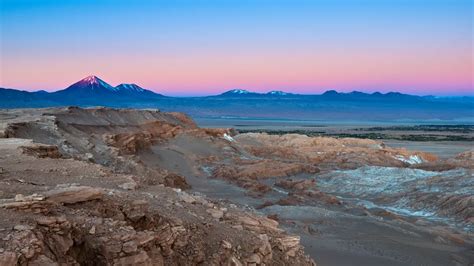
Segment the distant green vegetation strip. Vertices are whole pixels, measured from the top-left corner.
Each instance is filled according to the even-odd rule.
[[[358,128],[354,130],[361,131],[415,131],[438,132],[445,132],[468,133],[474,133],[474,125],[417,125],[413,126],[396,126],[380,127]]]
[[[348,133],[327,133],[322,131],[300,130],[246,130],[240,129],[238,133],[266,133],[270,135],[298,134],[310,136],[327,136],[339,138],[350,138],[373,139],[389,139],[409,141],[474,141],[474,137],[466,136],[440,135],[419,135],[421,134],[394,135],[379,133],[362,133],[358,134]]]

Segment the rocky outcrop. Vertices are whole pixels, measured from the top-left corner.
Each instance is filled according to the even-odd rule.
[[[148,151],[154,145],[165,142],[185,132],[200,132],[205,135],[207,131],[197,128],[193,120],[183,114],[175,113],[166,113],[155,110],[135,110],[100,108],[85,109],[70,107],[71,108],[44,110],[27,110],[33,112],[23,118],[15,118],[12,123],[7,123],[5,130],[6,137],[11,138],[15,137],[32,139],[37,142],[46,143],[26,146],[22,148],[25,153],[41,158],[72,158],[102,164],[118,172],[136,175],[143,180],[183,188],[189,188],[189,186],[181,175],[173,173],[159,167],[147,168],[136,154]],[[177,180],[171,180],[174,176]]]
[[[146,123],[141,125],[131,132],[115,134],[113,135],[105,135],[104,138],[107,144],[117,148],[122,155],[126,154],[130,155],[151,147],[153,144],[173,138],[184,131],[183,127],[165,122],[157,121]]]
[[[75,204],[73,208],[51,205],[47,213],[28,218],[8,231],[2,238],[9,245],[4,245],[0,241],[0,265],[47,265],[74,264],[86,265],[90,264],[111,265],[172,265],[176,264],[195,265],[199,264],[212,265],[243,265],[286,264],[290,262],[296,265],[314,265],[313,261],[304,255],[298,237],[286,235],[278,226],[277,222],[266,218],[244,213],[219,206],[201,197],[197,197],[178,191],[179,197],[175,198],[176,202],[181,201],[182,209],[192,213],[201,208],[207,208],[208,217],[200,217],[200,223],[186,221],[169,212],[151,209],[152,201],[142,200],[124,201],[117,198],[113,199],[92,188],[80,187],[71,187],[58,190],[48,191],[45,197],[34,195],[24,197],[20,200],[43,202],[51,201],[63,204]]]
[[[34,156],[38,158],[61,158],[62,156],[57,146],[53,145],[37,144],[30,144],[32,145],[24,146],[19,147],[22,149],[23,153],[29,155]]]
[[[0,200],[0,208],[11,209],[36,213],[46,213],[54,206],[65,204],[73,204],[93,200],[97,200],[102,198],[104,194],[101,189],[84,186],[67,186],[69,187],[58,188],[42,194],[37,194],[37,193],[27,196],[21,194],[17,194],[14,199],[6,199]]]
[[[168,114],[176,119],[184,126],[188,128],[197,128],[197,126],[195,122],[188,116],[183,113],[177,112],[169,112]]]
[[[299,243],[289,245],[288,234],[279,228],[277,222],[248,212],[244,212],[235,206],[211,201],[202,196],[188,194],[180,189],[173,189],[139,176],[116,173],[111,169],[93,163],[70,159],[38,158],[23,154],[19,146],[25,146],[26,142],[6,140],[7,145],[0,145],[1,150],[6,159],[2,161],[0,204],[1,227],[0,234],[0,265],[188,265],[285,265],[289,264],[304,265],[314,265]],[[164,171],[162,182],[168,185],[187,187],[184,177]]]
[[[219,165],[215,167],[212,173],[212,177],[224,179],[228,180],[243,187],[255,192],[264,193],[270,191],[269,187],[259,182],[259,180],[275,177],[286,177],[298,174],[314,174],[319,172],[319,169],[313,165],[302,163],[288,163],[272,160],[235,160],[232,165],[229,164]]]
[[[469,169],[474,169],[474,150],[470,150],[456,155],[454,159],[448,160],[446,161],[449,163],[456,165],[456,167],[461,167]]]
[[[316,164],[321,168],[339,168],[352,169],[366,165],[373,165],[403,167],[408,166],[413,163],[418,163],[436,161],[437,157],[431,154],[422,152],[412,152],[405,149],[395,149],[387,147],[381,142],[367,139],[344,138],[340,139],[325,137],[310,137],[303,135],[296,134],[276,135],[271,135],[264,133],[247,133],[237,135],[235,138],[243,148],[253,155],[273,160],[303,162]],[[417,158],[417,160],[410,160],[413,158]]]
[[[45,200],[51,201],[60,204],[72,204],[86,201],[95,200],[101,199],[103,197],[104,193],[102,189],[89,187],[85,186],[67,186],[69,187],[60,188],[49,191],[45,193]]]

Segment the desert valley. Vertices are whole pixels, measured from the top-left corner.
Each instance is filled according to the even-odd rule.
[[[474,266],[474,93],[473,0],[93,0],[0,0],[0,266],[189,266]]]
[[[468,149],[453,156],[446,157],[427,152],[392,147],[378,140],[316,136],[296,134],[240,133],[232,128],[201,128],[189,117],[182,113],[147,110],[66,107],[37,109],[6,109],[0,112],[1,146],[0,170],[2,222],[1,226],[0,259],[2,265],[104,264],[127,265],[176,265],[180,264],[227,265],[314,265],[348,265],[352,263],[370,265],[467,265],[473,261],[474,151]]]

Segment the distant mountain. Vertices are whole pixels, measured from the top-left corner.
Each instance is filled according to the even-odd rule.
[[[121,84],[117,86],[116,85],[116,89],[120,90],[118,91],[123,91],[135,93],[137,92],[140,93],[145,91],[145,89],[144,89],[139,86],[135,84]]]
[[[121,84],[115,87],[112,86],[106,82],[99,78],[95,76],[89,76],[71,85],[65,89],[51,93],[52,96],[69,97],[92,98],[95,100],[99,99],[96,97],[108,97],[103,99],[104,100],[112,98],[119,98],[124,96],[131,97],[137,97],[141,98],[146,97],[157,97],[162,96],[151,91],[144,89],[139,86],[135,84]]]
[[[404,94],[396,92],[381,93],[379,92],[371,93],[371,94],[358,91],[354,91],[347,93],[340,93],[334,90],[329,90],[322,94],[320,98],[327,101],[334,101],[355,102],[353,101],[362,102],[368,102],[373,101],[377,102],[381,101],[385,102],[389,101],[395,102],[399,101],[400,102],[404,101],[405,103],[408,101],[418,101],[423,100],[423,97],[419,96]]]
[[[145,89],[135,84],[121,84],[115,87],[95,76],[88,76],[64,89],[51,93],[45,97],[56,102],[68,105],[97,105],[120,106],[126,105],[128,103],[148,101],[164,96]]]
[[[212,97],[227,97],[247,99],[262,99],[267,98],[272,99],[276,98],[301,99],[309,99],[317,101],[321,100],[326,101],[341,101],[345,102],[350,101],[390,101],[414,101],[423,100],[423,97],[394,92],[384,93],[376,92],[371,94],[358,91],[355,91],[347,93],[341,93],[334,90],[329,90],[320,95],[311,94],[313,95],[297,94],[276,90],[265,93],[250,92],[250,91],[239,89],[234,89],[215,96],[209,96]]]
[[[164,96],[143,88],[135,84],[121,84],[115,87],[116,91],[115,92],[120,95],[127,96],[133,96],[142,98],[143,97],[164,97]]]
[[[239,89],[233,89],[216,96],[223,97],[252,97],[259,96],[260,94],[255,92],[251,92],[247,90]]]
[[[95,76],[89,76],[61,90],[50,93],[43,91],[30,92],[11,89],[6,89],[0,88],[0,107],[10,108],[27,107],[37,107],[56,106],[73,105],[84,106],[99,105],[119,107],[141,103],[153,102],[156,98],[167,98],[164,96],[145,89],[135,84],[121,84],[115,87]]]
[[[267,93],[266,94],[266,95],[273,96],[283,96],[296,95],[292,93],[288,93],[283,91],[279,91],[273,90],[275,91],[271,91]]]
[[[109,96],[117,92],[118,90],[117,88],[112,86],[99,78],[95,76],[89,76],[71,85],[65,89],[57,91],[51,94],[63,97],[87,97],[85,98],[104,96]]]
[[[138,108],[157,108],[167,111],[176,111],[185,112],[195,117],[235,117],[322,120],[345,120],[410,121],[417,120],[444,121],[451,120],[474,121],[474,97],[449,97],[421,96],[409,95],[396,92],[382,93],[366,93],[358,91],[343,93],[331,90],[319,95],[311,95],[295,94],[276,90],[265,93],[258,93],[240,89],[233,89],[218,95],[203,97],[167,97],[142,88],[135,84],[121,84],[115,87],[95,76],[89,76],[71,85],[65,89],[50,93],[43,91],[32,92],[0,88],[0,108],[14,108],[60,106],[100,106]]]
[[[286,92],[282,91],[276,91],[276,90],[265,93],[249,92],[251,91],[240,89],[234,89],[225,92],[221,94],[209,97],[226,97],[247,98],[259,98],[270,97],[274,98],[275,97],[296,96],[302,96],[304,95],[300,95]]]

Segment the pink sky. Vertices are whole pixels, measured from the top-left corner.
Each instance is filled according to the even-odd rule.
[[[136,83],[141,86],[166,95],[203,95],[216,94],[232,88],[240,88],[260,92],[279,90],[309,94],[317,94],[329,89],[344,91],[360,90],[369,92],[378,91],[397,91],[415,94],[463,95],[472,94],[472,79],[473,73],[470,60],[463,60],[461,51],[457,56],[454,52],[437,55],[408,53],[388,55],[366,52],[348,57],[335,51],[331,54],[307,54],[303,53],[286,55],[278,54],[219,55],[205,54],[197,56],[185,56],[179,57],[158,55],[154,56],[125,56],[105,58],[87,58],[60,56],[56,58],[38,58],[34,61],[27,58],[18,58],[13,66],[3,69],[0,83],[4,87],[32,90],[44,89],[51,91],[62,89],[88,75],[96,75],[112,85],[123,83]]]
[[[60,90],[86,76],[95,75],[115,86],[122,83],[135,83],[145,88],[167,95],[202,95],[217,94],[227,90],[237,88],[260,92],[279,90],[298,93],[317,94],[327,90],[381,92],[394,91],[422,95],[473,95],[474,61],[471,0],[412,0],[408,1],[390,0],[317,0],[311,1],[299,0],[251,1],[245,4],[238,0],[221,1],[135,1],[117,0],[113,2],[85,0],[78,4],[73,1],[56,1],[36,0],[25,6],[22,1],[5,0],[0,23],[0,87],[30,90]]]

